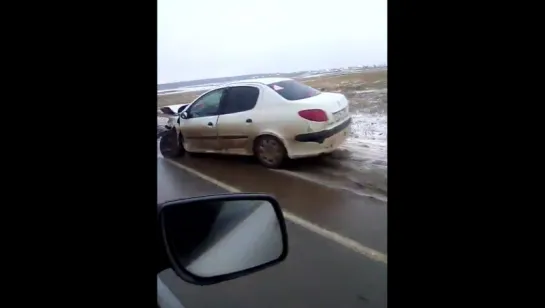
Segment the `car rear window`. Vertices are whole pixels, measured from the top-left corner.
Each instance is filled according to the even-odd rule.
[[[291,101],[299,100],[315,96],[321,93],[321,92],[311,87],[299,82],[292,80],[284,80],[286,81],[281,81],[273,84],[269,84],[269,87],[279,94],[284,98]]]

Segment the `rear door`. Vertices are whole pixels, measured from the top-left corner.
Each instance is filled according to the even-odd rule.
[[[221,150],[228,153],[237,154],[251,154],[253,136],[257,130],[255,120],[252,115],[260,95],[260,88],[253,86],[235,86],[229,88],[224,99],[221,104],[220,113],[217,124],[219,145]]]
[[[219,145],[217,137],[217,119],[218,119],[220,103],[226,92],[227,88],[222,88],[210,92],[199,98],[187,108],[188,119],[180,119],[180,129],[184,138],[184,145],[188,151],[213,152],[219,150]]]

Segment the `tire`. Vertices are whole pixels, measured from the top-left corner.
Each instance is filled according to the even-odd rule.
[[[161,137],[159,146],[161,154],[166,158],[175,158],[181,156],[185,152],[182,145],[180,141],[179,143],[176,129],[173,129]]]
[[[278,138],[268,135],[258,137],[254,143],[254,154],[260,163],[267,168],[276,169],[281,167],[285,161],[287,156],[287,152],[282,142]]]

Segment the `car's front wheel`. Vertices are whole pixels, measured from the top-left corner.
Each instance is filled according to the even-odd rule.
[[[159,146],[161,154],[166,158],[173,158],[181,156],[185,152],[182,143],[178,139],[178,135],[176,129],[172,129],[161,137]]]
[[[280,168],[286,159],[287,155],[286,150],[282,142],[276,137],[267,135],[259,137],[255,142],[254,151],[255,155],[262,165],[269,168]]]

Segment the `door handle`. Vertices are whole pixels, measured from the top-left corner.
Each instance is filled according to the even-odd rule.
[[[209,126],[213,126],[213,123],[212,122],[208,122],[207,126],[208,125]]]
[[[247,118],[246,123],[252,123],[252,119],[248,119]]]

